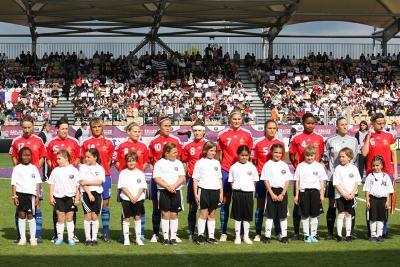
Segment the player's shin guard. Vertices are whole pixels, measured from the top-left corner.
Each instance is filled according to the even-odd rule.
[[[226,234],[227,232],[227,227],[229,216],[229,206],[223,204],[220,209],[220,213],[221,227],[221,232],[222,234]]]
[[[41,239],[42,237],[42,212],[40,208],[38,208],[37,207],[35,216],[36,224],[36,237],[37,239]]]
[[[188,226],[190,235],[194,235],[196,223],[196,210],[192,209],[192,206],[189,210],[188,215]]]
[[[103,230],[103,234],[105,237],[109,237],[110,236],[109,233],[110,215],[110,209],[107,207],[103,207],[101,211],[101,215]]]
[[[327,224],[328,234],[332,236],[334,235],[334,228],[336,217],[336,208],[332,207],[329,207],[326,216]]]
[[[255,225],[256,235],[261,235],[262,228],[263,222],[263,209],[261,208],[257,208],[255,212]]]
[[[152,218],[153,234],[154,234],[158,236],[159,235],[160,227],[161,217],[161,213],[160,209],[153,209]]]

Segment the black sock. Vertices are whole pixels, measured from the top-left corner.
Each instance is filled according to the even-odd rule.
[[[328,233],[329,235],[333,235],[335,222],[336,218],[336,208],[335,208],[332,207],[328,208],[327,215],[326,214],[327,225]]]
[[[54,233],[54,237],[57,238],[57,230],[56,226],[58,219],[57,213],[55,209],[53,209],[53,225]]]

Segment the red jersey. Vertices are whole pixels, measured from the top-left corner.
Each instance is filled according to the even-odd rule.
[[[136,166],[139,170],[144,171],[144,165],[149,162],[149,153],[147,148],[146,145],[138,141],[134,142],[134,141],[127,140],[117,146],[114,155],[114,161],[119,162],[118,170],[121,171],[127,167],[125,159],[125,155],[129,152],[132,151],[136,152],[138,156],[138,160]]]
[[[166,137],[160,135],[156,135],[154,139],[150,142],[149,147],[149,153],[150,161],[154,164],[160,159],[162,158],[163,149],[165,144],[168,142],[173,143],[177,146],[178,150],[178,157],[180,157],[182,153],[182,146],[181,146],[179,138],[172,135],[170,135]]]
[[[188,177],[192,177],[193,172],[195,163],[202,157],[202,151],[204,144],[208,141],[204,139],[200,140],[194,140],[190,141],[184,145],[183,150],[183,152],[181,160],[182,162],[187,163],[187,175]]]
[[[269,139],[264,136],[264,137],[260,138],[255,144],[253,151],[253,158],[259,174],[261,174],[262,169],[264,165],[268,160],[272,159],[272,154],[270,153],[270,149],[273,144],[280,144],[284,146],[282,147],[285,147],[283,142],[275,138],[271,139]],[[282,159],[283,160],[285,160],[285,153],[283,150]]]
[[[31,163],[37,167],[39,169],[40,169],[39,162],[40,159],[46,157],[46,150],[43,142],[41,138],[36,135],[32,134],[29,138],[25,138],[24,136],[20,136],[13,139],[10,149],[9,154],[13,157],[17,159],[18,163],[20,163],[19,160],[19,152],[23,147],[27,147],[31,149],[32,153]]]
[[[82,145],[82,157],[85,157],[85,154],[88,149],[92,148],[96,148],[99,152],[101,160],[101,166],[104,168],[106,176],[110,176],[110,165],[108,164],[107,163],[109,159],[112,159],[114,152],[114,148],[113,144],[111,140],[103,137],[97,138],[96,138],[92,136],[88,139],[85,140]]]
[[[217,143],[217,150],[222,152],[221,168],[226,171],[229,171],[230,167],[237,161],[238,161],[237,152],[238,147],[242,145],[247,145],[251,151],[253,147],[253,139],[251,134],[248,130],[241,128],[235,130],[228,128],[219,133]]]
[[[57,159],[57,152],[64,149],[68,151],[71,157],[71,164],[72,164],[76,167],[77,167],[76,163],[76,159],[80,158],[80,147],[78,141],[74,138],[68,136],[64,139],[62,139],[58,137],[53,138],[47,145],[47,160],[51,160],[52,168],[53,169],[57,167],[58,166]]]
[[[391,133],[383,132],[378,133],[372,133],[369,144],[369,152],[367,156],[367,161],[366,170],[368,174],[372,172],[372,158],[378,155],[382,156],[385,163],[384,167],[382,171],[389,175],[393,176],[392,153],[390,145],[395,144],[395,139]],[[365,142],[367,137],[365,137],[364,142]]]
[[[312,133],[308,134],[303,132],[298,134],[293,137],[289,146],[289,153],[292,154],[296,155],[296,160],[294,164],[293,164],[295,168],[296,168],[298,164],[305,160],[304,151],[307,146],[308,146],[313,144],[317,149],[317,154],[315,158],[315,159],[318,163],[321,159],[323,155],[324,151],[324,140],[322,136],[316,133]]]

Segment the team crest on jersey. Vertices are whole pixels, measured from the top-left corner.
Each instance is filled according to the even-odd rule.
[[[95,176],[98,176],[99,174],[100,173],[96,171],[95,174]]]
[[[248,171],[247,174],[248,176],[252,176],[252,171]]]
[[[178,171],[178,167],[175,167],[174,170],[177,171]]]
[[[33,150],[36,150],[38,147],[35,143],[33,146]]]
[[[219,169],[216,165],[214,168],[215,171],[218,171]]]
[[[286,170],[281,170],[281,174],[286,174]]]
[[[350,173],[349,176],[350,178],[354,178],[354,174],[352,173]]]
[[[102,147],[103,151],[107,151],[107,146],[103,145],[105,146]]]
[[[313,174],[314,176],[318,176],[318,172],[316,171],[314,171]]]
[[[388,141],[385,139],[383,139],[383,143],[384,145],[388,145]]]
[[[239,140],[240,144],[244,144],[244,139],[243,138],[239,138],[241,139]]]
[[[35,174],[31,174],[31,178],[35,179]]]
[[[139,179],[141,178],[137,179],[137,183],[141,183],[141,179]]]
[[[74,179],[74,175],[69,175],[70,180],[71,179]]]

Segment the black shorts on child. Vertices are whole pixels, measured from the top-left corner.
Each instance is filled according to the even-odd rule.
[[[321,206],[320,195],[320,191],[317,189],[305,189],[304,192],[300,192],[299,197],[299,199],[300,215],[305,218],[312,217],[316,217],[320,215]]]
[[[253,216],[254,194],[253,192],[249,192],[237,190],[233,190],[232,199],[232,201],[231,218],[238,221],[252,221]]]
[[[345,198],[341,197],[338,199],[336,199],[336,206],[339,213],[346,212],[352,215],[354,215],[354,199],[350,200],[346,200]]]
[[[267,193],[266,207],[265,209],[264,216],[271,219],[276,219],[274,218],[282,219],[286,219],[288,210],[287,209],[288,201],[288,197],[286,193],[282,201],[273,201],[268,191]],[[273,193],[278,196],[282,193],[283,189],[281,188],[272,188]]]
[[[182,191],[178,190],[174,193],[172,193],[167,190],[158,190],[158,200],[159,208],[161,211],[178,213],[178,212],[182,211],[182,201],[181,192]]]
[[[30,213],[33,215],[35,215],[36,207],[36,197],[35,195],[22,193],[17,192],[16,194],[18,198],[19,204],[17,208],[18,211],[27,212],[25,213]]]
[[[101,209],[102,203],[102,194],[97,193],[96,191],[93,191],[91,192],[95,199],[95,201],[91,202],[86,192],[85,191],[82,195],[82,205],[84,210],[84,214],[90,213],[93,212],[97,214],[99,214]]]
[[[122,209],[122,214],[124,219],[129,218],[135,216],[139,216],[144,213],[145,208],[144,207],[144,200],[139,201],[134,204],[130,201],[125,200],[121,199]]]
[[[387,198],[385,197],[380,198],[372,196],[370,196],[370,200],[369,219],[371,221],[386,221],[388,216],[388,211],[386,208],[386,204]]]
[[[58,198],[54,197],[55,201],[55,208],[57,211],[64,212],[68,212],[75,211],[76,207],[74,203],[74,198],[72,197],[68,197]]]
[[[200,205],[200,209],[208,209],[209,212],[213,212],[212,211],[217,209],[218,207],[219,202],[220,190],[216,190],[206,189],[199,188]]]

